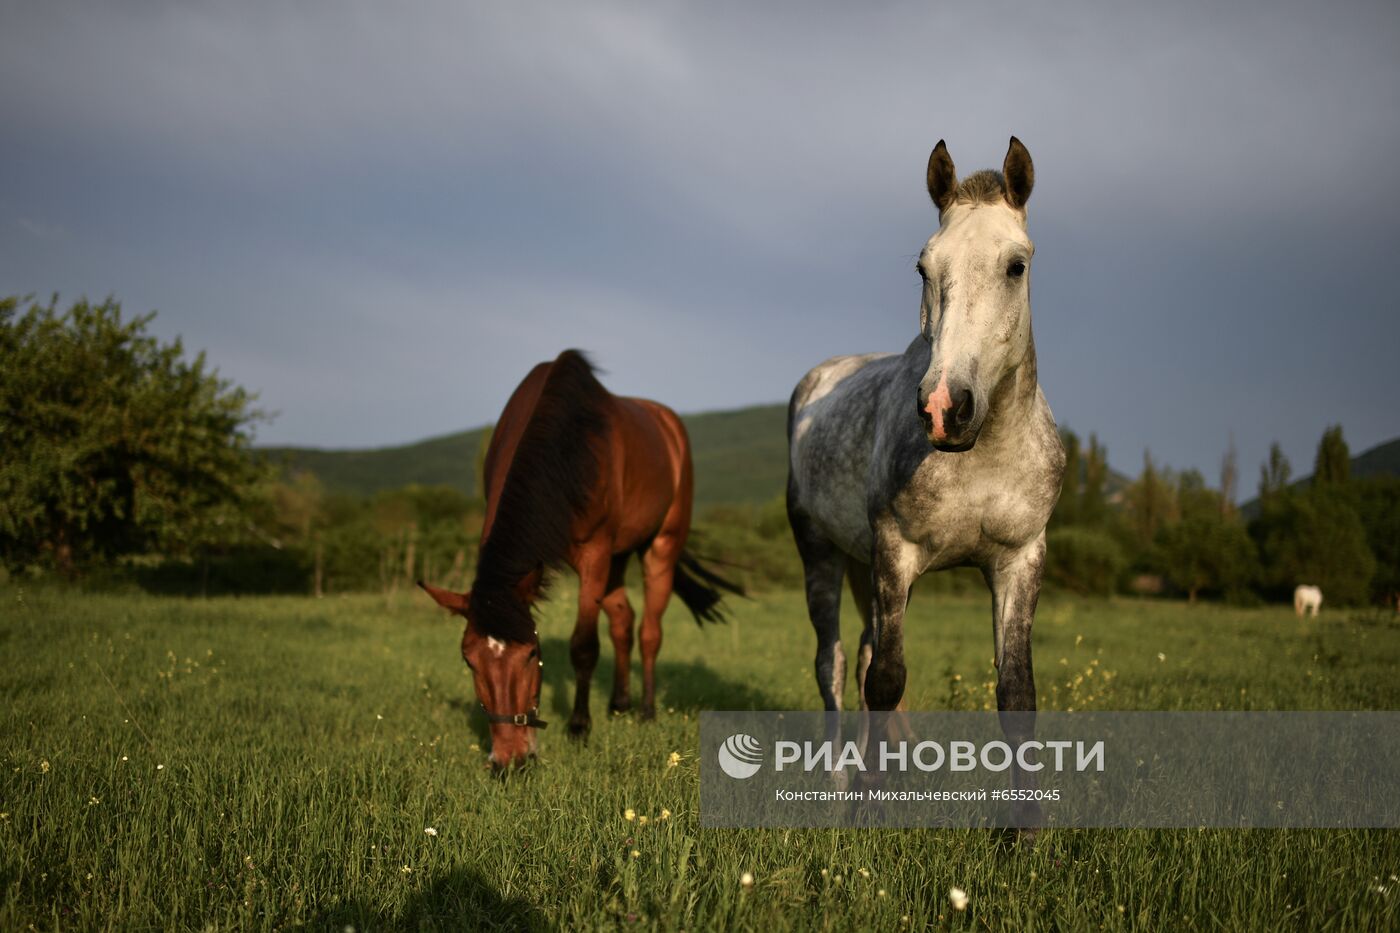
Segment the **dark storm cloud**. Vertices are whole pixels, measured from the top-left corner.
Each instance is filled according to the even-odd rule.
[[[912,260],[937,220],[920,187],[927,150],[942,136],[962,172],[999,164],[1011,132],[1029,144],[1039,181],[1029,209],[1037,251],[1033,291],[1042,379],[1059,420],[1106,439],[1115,465],[1134,470],[1146,445],[1163,461],[1211,473],[1232,430],[1247,479],[1273,437],[1305,468],[1324,425],[1341,421],[1356,449],[1400,433],[1394,351],[1400,331],[1388,278],[1398,197],[1385,169],[1400,138],[1397,14],[1382,4],[1210,6],[1043,4],[829,6],[591,5],[147,4],[87,8],[62,4],[8,6],[0,33],[0,113],[7,135],[0,185],[0,292],[118,294],[132,311],[160,308],[160,330],[183,335],[282,413],[262,439],[340,445],[403,441],[491,420],[526,367],[570,344],[591,348],[616,390],[656,396],[686,411],[782,399],[805,368],[833,353],[902,348],[915,329],[918,297]]]

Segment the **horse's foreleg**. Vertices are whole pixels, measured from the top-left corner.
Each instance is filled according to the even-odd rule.
[[[628,555],[624,554],[613,558],[602,606],[609,617],[611,636],[614,648],[615,664],[614,686],[609,706],[610,712],[625,712],[631,709],[630,684],[630,658],[635,614],[628,599],[625,587],[625,572]]]
[[[579,600],[576,624],[570,643],[571,657],[576,676],[576,689],[574,709],[568,725],[571,736],[580,737],[587,734],[591,726],[589,699],[591,681],[599,656],[597,624],[608,577],[607,555],[603,554],[601,562],[596,558],[579,560],[577,568],[579,576]]]
[[[1034,739],[1037,700],[1034,680],[1031,647],[1032,624],[1041,586],[1045,549],[1045,536],[1043,532],[1035,541],[1018,551],[1008,553],[983,571],[993,595],[995,662],[998,673],[996,695],[1003,733],[1014,749]],[[1013,821],[1022,826],[1039,823],[1040,807],[1036,802],[1013,803]],[[1013,789],[1036,789],[1035,775],[1013,764],[1011,782]]]
[[[640,635],[643,682],[643,718],[650,719],[655,717],[655,664],[662,642],[662,619],[672,594],[675,566],[682,549],[680,543],[668,536],[659,536],[643,556],[645,599]]]
[[[873,655],[865,675],[865,700],[869,709],[879,711],[894,710],[900,703],[905,688],[906,674],[903,652],[902,627],[911,587],[921,569],[915,547],[906,542],[891,520],[886,528],[881,526],[887,523],[877,523],[871,563],[872,575],[872,609]]]

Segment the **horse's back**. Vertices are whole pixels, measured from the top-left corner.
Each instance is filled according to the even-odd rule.
[[[649,399],[615,396],[612,414],[611,462],[613,497],[612,509],[617,513],[619,547],[645,541],[655,534],[666,519],[680,509],[684,525],[688,530],[693,489],[693,476],[688,436],[680,417],[667,406]]]
[[[877,417],[884,388],[896,374],[901,358],[896,354],[876,353],[831,358],[810,370],[798,384],[789,403],[789,505],[805,514],[848,555],[867,554],[870,544],[870,531],[866,505],[870,460],[876,441]]]

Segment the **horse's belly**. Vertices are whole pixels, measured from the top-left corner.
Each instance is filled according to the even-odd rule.
[[[826,536],[844,552],[865,562],[870,559],[872,536],[866,504],[865,470],[863,462],[833,462],[838,459],[860,460],[860,448],[855,445],[842,449],[829,445],[820,446],[821,456],[812,455],[812,450],[799,441],[794,446],[791,466],[800,505]]]
[[[855,509],[848,507],[858,502],[863,502],[863,495],[844,495],[837,498],[823,498],[818,508],[810,512],[814,521],[831,542],[846,554],[864,563],[870,562],[873,543],[873,538],[870,524],[864,508]]]

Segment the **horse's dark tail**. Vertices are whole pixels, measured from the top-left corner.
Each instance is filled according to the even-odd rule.
[[[723,597],[722,591],[746,597],[743,587],[724,578],[704,566],[698,557],[687,551],[683,551],[674,571],[673,592],[679,596],[695,617],[697,624],[722,622],[726,620],[720,604]]]

